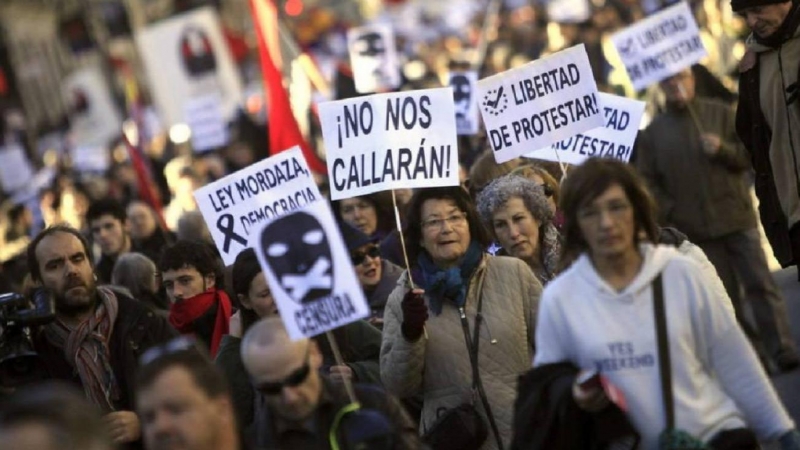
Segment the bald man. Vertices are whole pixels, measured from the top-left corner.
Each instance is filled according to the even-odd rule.
[[[258,394],[255,418],[253,424],[255,443],[258,447],[273,448],[311,449],[330,448],[329,436],[337,414],[351,403],[343,384],[332,382],[320,373],[322,356],[315,342],[307,339],[291,341],[279,317],[270,317],[252,326],[245,336],[242,345],[242,357],[245,367]],[[337,434],[341,448],[350,448],[347,444],[353,445],[354,432],[366,446],[358,448],[420,449],[416,428],[397,400],[376,386],[354,385],[355,393],[362,410],[344,415]]]

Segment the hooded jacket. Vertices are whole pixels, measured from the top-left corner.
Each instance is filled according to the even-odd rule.
[[[800,221],[800,139],[800,104],[798,100],[798,73],[800,69],[800,27],[796,27],[800,19],[800,8],[796,4],[785,20],[781,29],[775,32],[768,43],[761,42],[752,35],[746,40],[747,53],[740,64],[741,75],[739,82],[740,99],[736,121],[737,132],[749,152],[755,173],[755,187],[759,200],[759,210],[764,229],[778,261],[785,267],[794,263],[788,230]]]
[[[763,440],[776,439],[793,428],[793,423],[786,413],[725,300],[715,296],[712,286],[696,264],[670,247],[642,244],[639,249],[644,259],[640,271],[629,285],[620,291],[613,289],[597,274],[589,257],[585,253],[565,272],[544,289],[536,335],[537,350],[534,367],[566,360],[584,369],[597,369],[622,391],[627,401],[628,417],[641,435],[643,449],[656,449],[659,435],[665,428],[666,421],[663,407],[654,318],[652,281],[662,272],[672,370],[676,426],[707,442],[721,431],[748,425]]]

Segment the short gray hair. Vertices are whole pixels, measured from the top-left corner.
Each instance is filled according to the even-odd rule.
[[[542,186],[523,176],[511,174],[494,180],[483,189],[477,199],[477,209],[482,220],[488,229],[494,234],[492,223],[494,213],[512,198],[516,197],[520,198],[525,206],[540,225],[543,226],[553,221],[554,216],[550,208]]]
[[[143,254],[134,252],[121,255],[114,266],[112,274],[112,284],[127,288],[135,298],[139,299],[144,294],[148,291],[153,279],[157,272],[156,264]]]

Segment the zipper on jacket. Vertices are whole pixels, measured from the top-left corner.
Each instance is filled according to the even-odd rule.
[[[785,108],[787,124],[787,129],[789,136],[789,140],[793,164],[793,169],[795,176],[795,183],[797,194],[800,197],[800,174],[798,174],[798,164],[792,131],[791,118],[789,110],[790,105],[787,101],[786,94],[786,86],[783,69],[782,58],[782,44],[778,49],[778,54],[779,70],[781,78],[782,97],[785,104]],[[800,82],[799,78],[795,83]]]

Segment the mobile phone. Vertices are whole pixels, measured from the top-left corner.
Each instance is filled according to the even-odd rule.
[[[599,372],[595,371],[583,371],[578,377],[576,381],[579,387],[583,390],[590,390],[602,388],[601,380]]]

